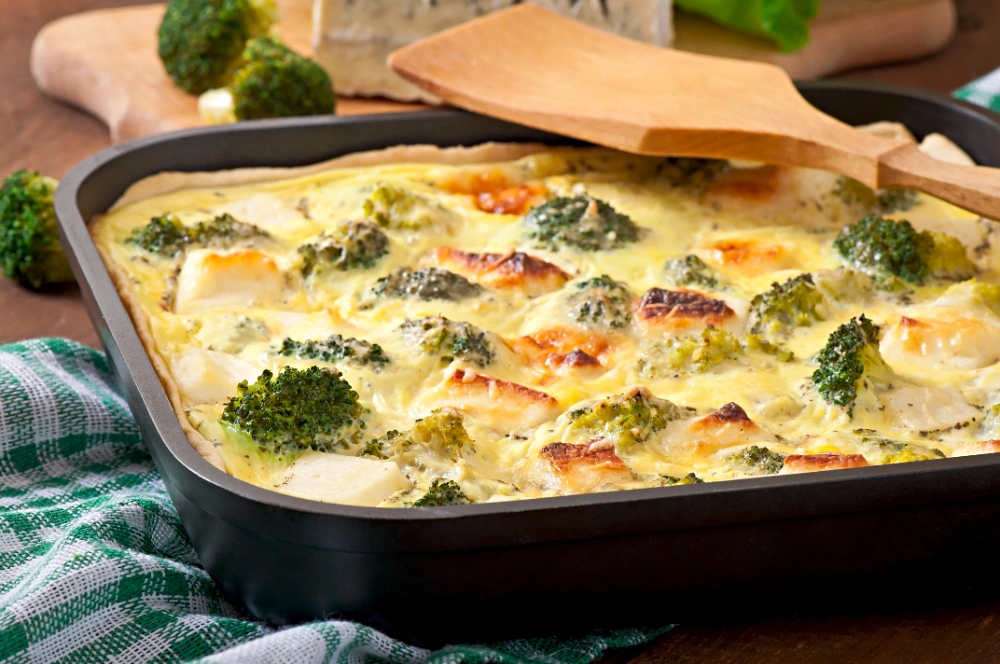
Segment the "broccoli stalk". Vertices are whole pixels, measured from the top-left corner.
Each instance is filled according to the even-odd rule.
[[[237,395],[226,404],[220,420],[249,437],[262,451],[276,456],[293,455],[310,450],[329,452],[355,441],[366,426],[363,417],[366,409],[358,402],[358,395],[336,370],[313,366],[304,370],[284,366],[276,378],[271,371],[265,369],[254,383],[242,382],[237,386]]]
[[[245,120],[330,114],[335,111],[335,95],[330,77],[317,63],[296,53],[273,38],[263,36],[256,38],[248,44],[243,55],[245,62],[226,86],[210,89],[199,97],[199,110],[203,119],[210,124],[222,124]]]
[[[917,232],[907,220],[894,220],[872,215],[852,225],[845,227],[835,241],[834,246],[846,263],[868,274],[885,286],[892,286],[895,278],[912,285],[922,285],[929,277],[959,281],[971,278],[976,272],[975,266],[966,254],[965,247],[956,239],[948,235],[926,231]]]
[[[852,416],[862,388],[867,395],[879,383],[887,383],[892,371],[884,362],[879,352],[880,328],[862,315],[842,325],[831,334],[825,347],[816,358],[818,366],[812,377],[813,386],[826,401],[846,409],[849,416]]]
[[[28,287],[39,288],[46,285],[73,281],[74,276],[59,241],[53,197],[58,181],[41,175],[37,171],[19,170],[7,177],[0,188],[0,261],[4,275]]]
[[[188,93],[197,94],[227,85],[242,63],[242,57],[248,41],[267,34],[278,17],[276,0],[170,0],[158,31],[158,52],[165,69],[176,85]]]

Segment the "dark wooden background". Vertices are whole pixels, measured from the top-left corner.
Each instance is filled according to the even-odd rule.
[[[790,616],[774,619],[685,624],[649,646],[609,655],[608,660],[646,664],[800,663],[804,664],[867,663],[961,663],[1000,662],[1000,596],[997,601],[923,607],[890,613],[868,612],[862,606],[850,614],[839,613],[822,617]],[[45,23],[60,16],[95,8],[136,4],[141,0],[0,0],[0,176],[20,167],[33,168],[59,178],[84,157],[109,145],[107,130],[95,120],[79,112],[44,98],[35,87],[29,74],[29,54],[33,36]],[[1000,0],[957,0],[960,15],[959,34],[951,46],[940,54],[918,62],[853,72],[840,77],[846,79],[886,82],[948,92],[1000,66]],[[78,291],[72,287],[44,293],[32,293],[0,278],[0,343],[37,336],[62,336],[96,346],[99,342],[81,303]],[[991,566],[996,562],[980,558],[969,561],[973,565]]]

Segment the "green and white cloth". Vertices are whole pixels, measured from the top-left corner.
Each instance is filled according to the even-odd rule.
[[[954,96],[1000,113],[1000,68],[982,77],[955,91]]]
[[[581,637],[522,640],[482,645],[455,645],[433,652],[398,642],[370,628],[348,621],[315,622],[280,630],[251,618],[225,600],[200,565],[125,403],[112,382],[105,356],[70,340],[44,339],[0,346],[0,664],[172,662],[310,664],[331,663],[456,664],[462,662],[585,664],[600,658],[604,650],[642,644],[669,630],[671,626],[595,633]]]

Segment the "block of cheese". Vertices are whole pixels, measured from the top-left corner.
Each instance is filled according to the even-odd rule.
[[[392,51],[435,33],[494,11],[517,4],[522,0],[315,0],[313,19],[314,58],[331,74],[338,94],[349,96],[383,96],[405,101],[439,102],[436,98],[394,74],[385,63]],[[673,42],[671,0],[534,0],[537,4],[588,24],[626,37],[667,47]]]

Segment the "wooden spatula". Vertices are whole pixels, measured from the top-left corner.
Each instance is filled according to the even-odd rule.
[[[901,187],[923,191],[985,216],[1000,220],[1000,169],[953,165],[926,156],[912,143],[871,136],[822,113],[802,99],[787,74],[776,66],[686,53],[647,45],[591,28],[531,4],[522,4],[458,26],[392,53],[388,63],[399,74],[451,104],[477,112],[621,150],[640,154],[739,159],[830,170],[854,178],[873,188]]]

